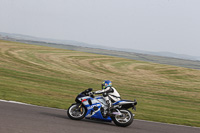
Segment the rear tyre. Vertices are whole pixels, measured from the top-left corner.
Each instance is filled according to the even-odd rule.
[[[121,110],[119,111],[123,114],[121,115],[116,115],[113,117],[112,118],[112,119],[117,126],[127,127],[128,126],[131,124],[132,124],[134,118],[133,117],[132,111],[131,113],[129,110]]]
[[[67,113],[68,117],[71,119],[76,120],[80,120],[84,118],[86,114],[86,111],[85,107],[84,107],[79,104],[73,104],[68,108]]]

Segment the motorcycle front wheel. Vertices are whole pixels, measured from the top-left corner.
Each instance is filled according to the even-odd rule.
[[[84,107],[79,104],[73,104],[68,108],[67,113],[68,117],[71,119],[76,120],[80,120],[84,118],[86,113],[86,111],[85,107]]]
[[[133,120],[133,116],[132,112],[131,112],[128,110],[120,110],[120,111],[122,115],[116,115],[113,117],[112,118],[112,119],[117,126],[120,126],[125,127],[130,125],[131,123],[132,125]]]

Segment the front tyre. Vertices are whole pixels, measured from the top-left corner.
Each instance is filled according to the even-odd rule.
[[[132,112],[131,112],[128,110],[120,110],[120,111],[122,115],[116,115],[113,117],[112,118],[112,119],[117,126],[120,126],[125,127],[130,125],[131,123],[132,125],[133,120],[133,116]]]
[[[67,113],[68,117],[71,119],[76,120],[80,120],[84,118],[86,114],[86,109],[84,107],[79,104],[73,104],[68,108]]]

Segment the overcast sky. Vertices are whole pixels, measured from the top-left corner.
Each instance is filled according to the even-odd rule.
[[[0,0],[0,32],[15,33],[55,39],[72,40],[84,42],[91,44],[121,48],[129,48],[138,50],[153,51],[165,51],[196,56],[200,56],[200,0]]]

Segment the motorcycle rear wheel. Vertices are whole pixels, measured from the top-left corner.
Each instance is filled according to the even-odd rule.
[[[79,104],[73,104],[68,108],[67,113],[68,117],[71,119],[76,120],[80,120],[84,118],[86,114],[86,111],[85,107],[84,107]]]
[[[131,113],[129,110],[121,110],[119,111],[123,114],[121,115],[116,115],[113,117],[112,118],[112,119],[117,126],[127,127],[128,126],[131,124],[132,124],[134,118],[133,117],[132,111]]]

